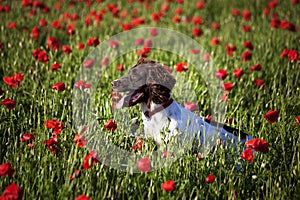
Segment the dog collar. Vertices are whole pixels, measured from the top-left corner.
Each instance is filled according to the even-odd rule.
[[[171,97],[166,103],[161,106],[157,108],[152,111],[145,111],[144,114],[147,118],[150,118],[157,113],[163,110],[173,103],[173,99]]]

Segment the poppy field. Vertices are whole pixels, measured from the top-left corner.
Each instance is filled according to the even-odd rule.
[[[98,199],[300,199],[300,35],[300,0],[227,1],[223,0],[125,0],[113,2],[106,0],[0,0],[0,154],[0,199],[73,199],[79,200]],[[114,104],[120,97],[112,91],[111,81],[125,75],[130,68],[135,65],[140,57],[145,57],[159,62],[177,78],[177,88],[189,83],[189,89],[195,93],[195,98],[190,99],[179,89],[174,92],[174,99],[186,108],[208,120],[212,120],[210,93],[202,76],[186,58],[153,47],[153,42],[160,33],[161,28],[172,30],[182,33],[202,45],[185,52],[191,56],[201,55],[201,59],[208,63],[213,60],[216,69],[211,74],[219,82],[222,93],[218,102],[226,105],[225,119],[221,122],[251,134],[254,138],[241,147],[237,155],[234,148],[226,148],[217,142],[215,153],[205,155],[193,147],[178,158],[168,149],[160,155],[161,159],[175,160],[160,169],[154,169],[151,153],[159,147],[149,138],[132,136],[130,129],[117,114]],[[86,133],[93,129],[88,124],[78,129],[74,117],[74,93],[80,94],[84,102],[90,94],[96,103],[91,114],[96,118],[98,131],[92,134],[101,134],[114,144],[127,151],[139,155],[146,154],[134,164],[138,173],[122,171],[105,164],[93,149],[87,147],[89,142]],[[137,49],[112,60],[108,57],[101,57],[99,62],[86,58],[106,40],[110,51],[118,53],[124,41],[110,40],[114,35],[145,27],[150,28],[146,35],[138,36],[132,45]],[[94,80],[76,79],[80,69],[90,70],[96,68],[104,69],[95,86]],[[143,127],[140,108],[136,106],[129,109],[127,115],[139,130]],[[97,88],[92,96],[92,86]]]

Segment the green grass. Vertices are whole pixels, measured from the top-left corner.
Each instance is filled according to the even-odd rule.
[[[87,38],[98,37],[101,42],[123,31],[119,25],[120,20],[112,17],[108,10],[99,25],[85,26],[84,20],[91,10],[100,11],[110,2],[94,3],[89,7],[82,3],[78,3],[70,9],[66,0],[60,10],[54,10],[55,0],[45,2],[52,10],[46,15],[37,8],[37,15],[33,17],[28,15],[29,8],[23,8],[18,1],[4,1],[0,5],[11,5],[11,13],[0,13],[0,40],[3,44],[3,50],[0,50],[0,87],[4,92],[0,99],[10,98],[16,102],[16,107],[10,110],[0,104],[0,164],[9,161],[16,171],[12,177],[0,177],[0,194],[12,181],[24,190],[23,199],[73,199],[82,193],[93,199],[278,199],[300,199],[300,160],[299,141],[300,126],[294,125],[295,117],[300,115],[300,67],[299,62],[290,62],[286,59],[280,59],[280,54],[284,48],[299,50],[299,32],[277,29],[270,29],[269,24],[272,18],[263,16],[263,8],[268,6],[268,1],[226,1],[218,0],[208,1],[202,11],[195,8],[196,1],[185,0],[184,4],[170,3],[169,10],[158,24],[151,20],[151,13],[160,11],[161,4],[166,1],[158,0],[149,4],[151,8],[147,9],[140,3],[129,4],[125,0],[118,3],[120,10],[128,10],[129,16],[124,19],[124,23],[130,22],[130,15],[135,7],[139,12],[138,16],[146,19],[145,27],[155,26],[176,30],[193,38],[210,54],[219,69],[226,69],[229,75],[223,82],[231,82],[235,85],[228,97],[226,118],[236,118],[238,127],[254,136],[266,140],[270,145],[270,152],[266,154],[256,153],[254,163],[244,162],[240,170],[235,169],[240,161],[239,155],[234,155],[231,150],[218,149],[216,153],[197,161],[197,152],[191,150],[168,166],[148,173],[134,173],[122,172],[99,163],[93,165],[91,169],[81,171],[81,176],[70,182],[69,179],[76,169],[82,169],[83,159],[89,149],[77,147],[73,140],[78,130],[74,127],[72,96],[73,88],[78,70],[86,57],[94,48],[86,45]],[[123,56],[109,66],[101,75],[94,98],[96,107],[93,111],[97,117],[101,134],[105,134],[116,144],[129,151],[135,140],[127,131],[119,128],[114,132],[104,131],[102,126],[107,120],[116,117],[110,105],[111,81],[125,74],[127,70],[136,63],[138,56],[133,52]],[[210,97],[203,79],[192,66],[185,74],[177,75],[173,65],[186,60],[180,56],[158,50],[150,52],[149,57],[170,66],[174,75],[180,77],[179,83],[187,82],[196,94],[195,100],[200,108],[199,114],[206,116],[211,114]],[[62,153],[57,157],[47,149],[43,141],[52,137],[52,130],[46,129],[44,122],[50,119],[56,119],[64,122],[64,126],[58,138]],[[183,23],[175,24],[172,21],[174,10],[181,6],[185,12],[181,16],[201,16],[205,23],[199,27],[204,31],[202,37],[193,37],[192,30],[196,25]],[[78,14],[79,18],[75,25],[76,35],[69,37],[63,31],[52,28],[51,24],[54,19],[60,19],[65,12]],[[300,8],[299,4],[292,6],[289,1],[281,1],[275,9],[278,14],[278,18],[287,20],[299,27],[300,21],[297,13]],[[54,52],[46,49],[48,36],[56,37],[61,45],[69,45],[73,51],[69,56],[60,51]],[[18,88],[9,88],[1,78],[17,72],[24,73],[24,79]],[[43,17],[47,20],[49,26],[40,28],[40,38],[36,41],[29,38],[30,31]],[[253,44],[252,59],[247,62],[241,62],[241,54],[245,49],[242,43],[249,39]],[[38,46],[49,54],[49,61],[45,64],[35,60],[31,54]],[[34,148],[30,148],[19,141],[23,133],[34,133],[36,136]],[[241,12],[247,8],[252,14],[250,22],[245,22],[241,16],[235,17],[230,13],[233,7]],[[279,110],[279,119],[271,125],[262,117],[270,110]],[[165,193],[161,188],[161,183],[171,179],[175,180],[176,190]],[[65,83],[67,89],[62,92],[52,91],[52,84],[61,81]],[[237,49],[233,57],[226,56],[225,44],[236,45]],[[150,153],[156,147],[151,140],[144,142],[143,153]],[[130,109],[129,118],[138,117],[138,125],[142,127],[138,107]],[[242,68],[245,73],[240,80],[234,77],[232,69]],[[261,71],[250,72],[250,67],[259,62],[263,67]],[[205,178],[210,174],[215,175],[215,183],[205,184]],[[210,46],[210,41],[214,36],[222,40],[220,45]],[[259,88],[253,84],[254,79],[264,79],[264,87]],[[51,73],[51,65],[56,62],[60,63],[62,67]],[[9,22],[16,22],[18,29],[12,30],[6,27]],[[220,30],[211,30],[210,26],[214,21],[220,24]],[[249,25],[253,31],[247,33],[242,32],[242,25]],[[122,62],[126,70],[122,72],[116,71],[116,66]],[[84,51],[77,50],[78,43],[84,43],[86,47]],[[180,90],[173,97],[181,103]]]

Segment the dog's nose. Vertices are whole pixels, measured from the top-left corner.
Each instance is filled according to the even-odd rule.
[[[119,85],[120,80],[119,82],[119,80],[115,80],[111,82],[112,87],[118,87]]]

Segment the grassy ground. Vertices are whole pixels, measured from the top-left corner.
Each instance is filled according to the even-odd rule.
[[[23,199],[73,199],[83,193],[91,199],[300,199],[300,164],[299,141],[300,125],[295,125],[295,117],[300,116],[300,91],[299,62],[279,58],[283,49],[294,49],[299,52],[300,37],[299,30],[295,32],[280,28],[270,28],[271,17],[277,13],[277,19],[289,21],[298,27],[300,23],[299,15],[300,3],[294,5],[289,1],[280,1],[276,8],[270,9],[269,15],[265,17],[263,9],[268,7],[268,1],[229,1],[215,0],[206,2],[203,9],[197,9],[196,5],[197,1],[171,2],[159,0],[147,3],[121,1],[117,3],[120,18],[113,17],[107,6],[110,1],[94,2],[89,6],[84,2],[77,1],[71,8],[68,1],[44,1],[49,8],[49,13],[44,13],[42,8],[32,7],[35,17],[29,14],[31,7],[22,7],[21,1],[1,1],[0,6],[10,5],[11,10],[7,13],[3,10],[0,14],[1,43],[0,48],[0,89],[4,90],[0,97],[2,102],[5,98],[13,99],[17,105],[11,110],[0,104],[0,164],[9,162],[15,170],[13,176],[0,177],[0,193],[13,181],[24,190]],[[75,128],[72,113],[72,94],[77,73],[85,58],[95,47],[87,46],[87,39],[96,37],[101,41],[123,31],[120,24],[130,23],[136,9],[137,16],[145,19],[146,23],[138,27],[146,27],[153,26],[167,28],[181,32],[196,40],[211,56],[219,69],[227,70],[228,75],[224,81],[233,83],[234,87],[228,94],[226,118],[236,118],[236,126],[256,137],[263,139],[269,143],[269,154],[255,153],[253,163],[245,161],[240,170],[236,170],[236,164],[240,161],[240,156],[227,156],[232,151],[219,148],[213,155],[197,160],[197,152],[190,151],[167,167],[147,173],[138,173],[132,174],[120,171],[98,163],[86,170],[81,166],[89,149],[79,147],[73,142],[75,135],[79,131]],[[96,107],[95,111],[101,130],[106,121],[114,118],[110,103],[111,81],[125,74],[127,69],[136,63],[138,56],[135,52],[124,56],[110,65],[100,78],[95,97]],[[197,95],[197,102],[202,116],[210,115],[210,100],[203,80],[192,66],[188,71],[178,75],[174,68],[177,63],[186,59],[166,52],[152,50],[147,56],[158,61],[162,61],[171,68],[174,75],[181,77],[183,81],[189,81]],[[58,146],[61,151],[57,157],[42,142],[52,137],[52,130],[45,127],[44,122],[51,119],[59,120],[64,123],[62,130],[58,137]],[[135,139],[126,137],[128,133],[118,127],[115,132],[103,131],[116,143],[130,151]],[[2,78],[12,75],[17,72],[24,74],[24,79],[16,89],[6,85]],[[251,60],[242,63],[242,53],[247,50],[242,44],[246,41],[251,41],[254,47]],[[31,54],[37,47],[49,54],[49,61],[43,63],[35,59]],[[64,13],[77,14],[79,19],[73,21],[69,18],[62,20],[61,25],[65,28],[57,29],[52,26],[52,21],[63,19]],[[25,132],[35,134],[34,146],[30,148],[19,140]],[[56,37],[60,44],[60,51],[47,50],[48,37]],[[270,110],[278,110],[279,118],[271,125],[263,116]],[[152,21],[152,14],[160,12],[162,4],[168,4],[169,9],[158,22]],[[168,180],[175,180],[176,189],[168,192],[162,190],[161,184]],[[197,16],[203,18],[203,24],[197,25],[192,22],[187,23],[183,20]],[[66,87],[62,93],[52,89],[52,85],[58,82],[64,82]],[[237,49],[231,57],[226,55],[226,44],[235,45]],[[99,14],[105,10],[99,26],[91,14],[92,10]],[[149,152],[155,147],[152,141],[143,141],[144,151]],[[239,80],[234,76],[233,69],[242,68],[245,74]],[[178,23],[173,23],[174,11],[181,7],[184,13],[175,15],[182,20]],[[66,35],[66,28],[69,23],[73,25],[76,32],[73,36]],[[30,36],[33,26],[39,27],[39,37],[35,40]],[[250,21],[244,20],[241,13],[245,10],[252,12]],[[81,176],[70,182],[70,177],[77,169],[81,170]],[[62,45],[69,45],[73,52],[69,55],[62,52]],[[204,181],[209,174],[216,176],[214,183],[208,184]],[[201,28],[203,34],[197,38],[192,32],[193,28]],[[130,117],[139,117],[138,107],[130,110]],[[260,71],[250,71],[250,67],[259,63],[263,66]],[[252,82],[257,79],[263,79],[264,85],[259,88]],[[211,41],[214,37],[220,39],[220,44],[211,47]],[[61,68],[51,72],[51,65],[60,62]],[[85,20],[89,15],[93,21],[87,28]],[[45,26],[39,26],[39,21],[43,18],[49,23]],[[85,50],[77,50],[78,43],[85,43]],[[123,64],[125,71],[121,72],[116,69],[118,64]],[[215,21],[221,27],[216,30],[210,27]],[[243,26],[251,26],[251,32],[243,32]],[[16,30],[8,27],[10,22],[16,22]],[[233,16],[232,12],[234,8],[240,11],[238,16]]]

